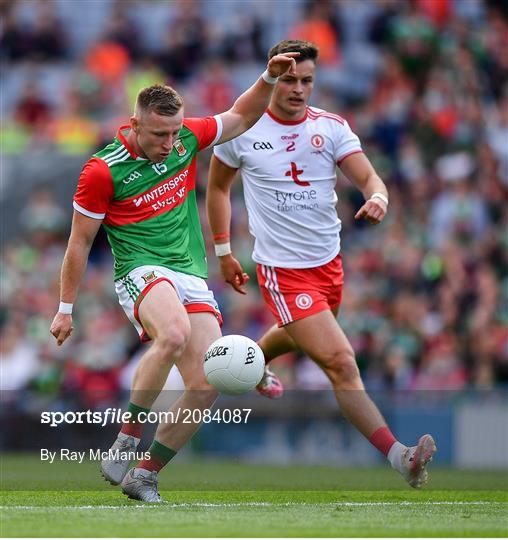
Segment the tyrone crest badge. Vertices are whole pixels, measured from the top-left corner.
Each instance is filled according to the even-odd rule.
[[[311,138],[311,142],[312,146],[319,149],[320,148],[324,145],[324,138],[322,135],[318,134],[314,134]]]

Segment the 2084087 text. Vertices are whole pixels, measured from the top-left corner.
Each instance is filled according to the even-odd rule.
[[[214,411],[207,409],[203,410],[197,409],[182,409],[182,423],[206,423],[232,423],[236,424],[247,423],[249,417],[251,413],[252,409],[246,408],[241,409],[218,409]]]

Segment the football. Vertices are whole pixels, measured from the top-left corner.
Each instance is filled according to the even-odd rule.
[[[204,367],[205,375],[209,383],[222,393],[233,395],[241,394],[252,390],[260,381],[263,375],[265,365],[264,356],[260,348],[253,340],[241,335],[227,335],[218,339],[211,344],[204,357]]]

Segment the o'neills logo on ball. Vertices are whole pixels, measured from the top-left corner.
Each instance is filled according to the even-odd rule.
[[[174,143],[173,145],[177,152],[179,156],[184,156],[187,152],[187,150],[180,139],[177,139]]]
[[[205,355],[204,360],[205,362],[209,359],[213,357],[226,355],[228,353],[229,347],[223,346],[216,346],[209,350]]]
[[[303,310],[309,309],[312,305],[313,301],[310,295],[306,293],[301,293],[296,297],[295,302],[298,308],[299,308]]]
[[[317,148],[321,148],[324,144],[324,137],[319,134],[316,134],[311,137],[311,143],[313,147]]]

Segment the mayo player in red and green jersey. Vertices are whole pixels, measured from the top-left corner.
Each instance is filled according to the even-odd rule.
[[[72,311],[91,246],[101,224],[105,227],[115,260],[115,286],[121,305],[144,341],[153,341],[151,346],[141,359],[133,379],[129,407],[131,421],[124,424],[106,459],[101,464],[103,476],[113,484],[122,484],[122,491],[132,498],[149,502],[161,502],[157,487],[157,473],[193,435],[200,424],[177,422],[159,425],[148,456],[128,472],[130,462],[135,458],[144,419],[164,385],[171,367],[176,364],[183,378],[186,390],[173,406],[173,418],[178,418],[178,409],[208,409],[217,397],[217,391],[206,382],[203,369],[203,357],[208,346],[221,335],[219,309],[204,280],[207,276],[205,252],[196,203],[196,154],[200,150],[236,137],[254,125],[265,111],[278,75],[294,72],[296,52],[274,56],[268,63],[267,69],[254,85],[238,98],[231,109],[215,116],[201,119],[184,119],[183,99],[170,86],[156,85],[144,89],[139,93],[129,125],[120,127],[114,141],[91,158],[83,167],[74,199],[74,214],[71,232],[61,271],[60,305],[50,330],[60,346],[72,333]]]

